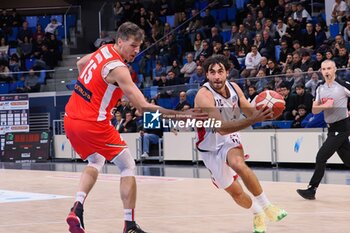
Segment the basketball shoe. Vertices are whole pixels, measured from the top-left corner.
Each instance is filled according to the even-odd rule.
[[[265,218],[265,214],[263,213],[258,213],[260,214],[255,214],[253,220],[253,233],[265,233],[266,231]]]
[[[123,233],[148,233],[144,231],[138,226],[140,225],[137,225],[135,221],[125,221],[125,225],[124,228]]]
[[[315,200],[316,188],[311,186],[310,186],[306,189],[297,189],[297,193],[302,197],[305,199],[311,200]]]
[[[285,217],[286,217],[288,213],[285,210],[278,207],[272,204],[271,204],[265,208],[264,207],[264,211],[268,219],[272,222],[277,222],[281,220]]]
[[[69,232],[74,233],[85,233],[84,227],[83,216],[83,206],[79,201],[75,202],[73,208],[72,206],[71,211],[68,215],[66,219],[67,224],[68,222],[69,228]]]

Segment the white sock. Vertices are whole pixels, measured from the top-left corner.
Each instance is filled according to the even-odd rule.
[[[82,204],[83,204],[87,194],[84,192],[77,192],[76,195],[76,201],[78,201]]]
[[[134,221],[134,209],[124,209],[124,220],[127,221]]]
[[[260,195],[255,197],[255,199],[257,202],[263,209],[270,205],[271,203],[268,199],[264,192],[263,191]]]
[[[256,202],[257,201],[253,199],[252,202],[252,207],[251,205],[250,209],[253,213],[255,215],[262,213],[263,211],[262,207]]]

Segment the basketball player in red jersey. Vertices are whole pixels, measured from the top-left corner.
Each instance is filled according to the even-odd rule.
[[[141,233],[145,232],[134,221],[134,211],[136,200],[136,184],[134,175],[135,163],[126,144],[122,139],[117,130],[109,123],[112,117],[111,111],[118,101],[124,94],[139,112],[159,110],[160,113],[171,115],[181,114],[181,112],[165,109],[147,102],[141,92],[133,82],[128,68],[124,60],[131,63],[137,55],[144,37],[143,32],[138,26],[127,21],[119,27],[116,36],[116,43],[103,46],[93,53],[85,56],[78,61],[79,76],[71,97],[66,106],[66,111],[64,119],[65,132],[75,150],[83,160],[87,160],[88,164],[82,173],[75,202],[66,220],[69,226],[69,231],[73,233],[84,233],[83,212],[83,203],[97,180],[98,175],[106,160],[111,161],[119,168],[121,173],[120,186],[120,193],[124,209],[124,233]],[[207,113],[188,112],[193,118],[206,119]]]

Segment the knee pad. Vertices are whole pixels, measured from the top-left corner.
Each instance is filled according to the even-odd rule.
[[[135,169],[136,167],[135,162],[128,148],[126,148],[117,155],[111,162],[112,162],[120,169],[121,175],[122,177],[129,176],[135,176]]]
[[[93,167],[97,169],[100,172],[102,168],[105,163],[105,161],[106,159],[101,155],[97,153],[95,153],[91,155],[86,159],[88,160],[88,164],[87,166]]]

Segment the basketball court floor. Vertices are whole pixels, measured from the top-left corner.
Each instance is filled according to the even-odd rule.
[[[238,207],[224,191],[216,189],[211,183],[208,172],[203,166],[139,165],[137,169],[138,197],[136,212],[136,220],[147,232],[156,233],[215,233],[219,232],[236,233],[252,232],[252,215],[250,211]],[[0,163],[0,233],[59,233],[68,232],[65,218],[73,202],[81,171],[84,167],[84,163],[56,163],[18,164]],[[305,188],[313,170],[262,168],[254,168],[270,200],[287,210],[289,214],[283,221],[276,223],[268,223],[268,233],[275,233],[305,233],[314,233],[318,232],[331,233],[350,233],[349,221],[350,217],[350,171],[342,170],[328,170],[317,194],[317,200],[313,201],[304,200],[296,194],[296,188]],[[122,233],[123,221],[122,207],[119,195],[119,177],[117,169],[112,165],[106,165],[85,205],[85,224],[87,233]]]

